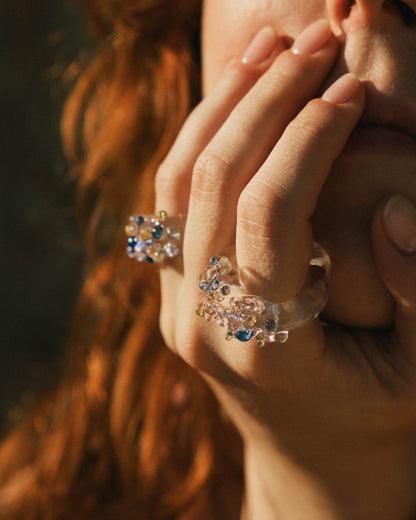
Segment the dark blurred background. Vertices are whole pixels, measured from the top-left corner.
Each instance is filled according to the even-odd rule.
[[[0,165],[1,171],[0,198],[0,274],[0,419],[3,430],[8,419],[16,420],[23,409],[28,406],[39,388],[45,384],[54,365],[58,366],[62,353],[71,309],[80,286],[82,267],[82,254],[77,227],[74,203],[74,185],[69,181],[67,164],[62,151],[59,132],[59,122],[63,104],[81,65],[87,61],[88,40],[81,0],[0,0]]]

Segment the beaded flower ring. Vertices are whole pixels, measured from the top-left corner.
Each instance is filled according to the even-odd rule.
[[[288,339],[289,331],[300,327],[316,318],[324,307],[328,299],[330,271],[330,259],[325,250],[319,244],[314,243],[312,260],[310,261],[307,279],[303,287],[297,296],[291,300],[281,303],[274,303],[258,296],[246,294],[240,282],[237,270],[233,268],[230,258],[223,256],[211,258],[209,264],[199,276],[199,286],[204,294],[204,298],[196,309],[196,314],[227,329],[225,338],[229,340],[236,339],[244,343],[255,337],[260,348],[272,342],[284,343]]]
[[[129,257],[136,260],[141,263],[145,262],[152,263],[159,263],[168,258],[172,258],[180,254],[181,236],[180,225],[181,221],[181,217],[168,217],[166,211],[160,211],[158,215],[142,215],[130,216],[129,221],[125,228],[127,236],[127,248],[126,252]]]

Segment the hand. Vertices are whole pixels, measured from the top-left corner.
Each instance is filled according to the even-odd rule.
[[[224,341],[224,330],[197,317],[194,309],[201,297],[196,278],[210,258],[235,243],[238,265],[253,275],[243,280],[249,292],[277,302],[285,301],[296,295],[304,282],[311,253],[313,237],[309,221],[334,160],[341,152],[364,107],[365,95],[363,87],[351,77],[340,79],[345,83],[320,98],[315,98],[336,59],[338,45],[335,37],[330,35],[317,52],[296,55],[279,41],[274,44],[274,57],[258,65],[235,60],[228,65],[218,86],[191,114],[171,151],[158,172],[156,209],[187,216],[184,238],[183,260],[164,266],[161,272],[162,295],[161,328],[168,346],[204,375],[249,445],[279,446],[279,451],[319,473],[323,480],[338,476],[340,481],[333,484],[334,496],[342,495],[342,464],[347,467],[346,456],[352,457],[350,475],[357,476],[353,464],[361,465],[358,453],[385,453],[387,461],[400,438],[402,457],[411,452],[409,441],[416,429],[416,379],[415,362],[416,340],[416,259],[404,255],[393,245],[383,213],[385,202],[378,208],[373,221],[374,254],[381,276],[396,302],[395,329],[385,333],[323,326],[318,319],[291,333],[286,344],[259,349],[254,340],[246,344]],[[401,496],[402,507],[409,502]],[[365,469],[360,478],[369,478]]]

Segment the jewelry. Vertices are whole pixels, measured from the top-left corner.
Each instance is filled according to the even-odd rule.
[[[273,342],[283,343],[288,340],[289,331],[300,327],[316,318],[327,303],[329,291],[330,261],[328,254],[320,245],[314,242],[313,247],[313,257],[309,264],[308,276],[302,289],[294,298],[282,303],[273,303],[261,297],[247,294],[241,285],[238,273],[233,267],[229,258],[225,256],[211,258],[209,264],[199,276],[199,286],[204,294],[204,298],[195,310],[197,315],[228,329],[225,337],[228,341],[234,338],[245,343],[254,337],[260,347]]]
[[[129,223],[124,227],[127,235],[127,255],[141,263],[145,262],[152,263],[160,263],[166,258],[172,258],[176,256],[180,253],[181,233],[179,226],[181,221],[181,217],[168,217],[166,211],[160,211],[158,215],[138,215],[129,217]]]

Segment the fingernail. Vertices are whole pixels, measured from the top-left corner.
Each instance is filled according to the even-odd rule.
[[[359,81],[357,77],[352,73],[347,73],[339,78],[326,90],[321,99],[335,104],[341,104],[346,102],[354,98],[358,91],[359,87]]]
[[[385,230],[389,238],[396,246],[399,250],[406,254],[412,254],[416,253],[416,208],[409,200],[401,195],[393,195],[385,206],[383,222]]]
[[[297,55],[302,54],[312,54],[320,50],[328,41],[332,33],[329,22],[325,19],[321,19],[307,27],[296,39],[292,47],[292,53]]]
[[[242,59],[243,63],[257,65],[267,60],[270,56],[276,44],[276,38],[275,33],[272,27],[266,26],[261,29],[255,36],[246,50]]]

